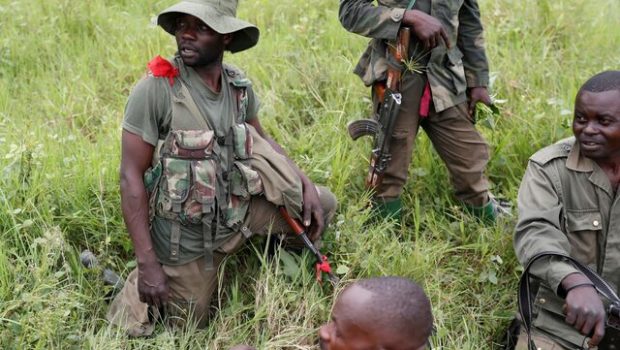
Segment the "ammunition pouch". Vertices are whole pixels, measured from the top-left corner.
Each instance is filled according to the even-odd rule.
[[[213,151],[214,133],[209,130],[174,130],[169,133],[163,147],[160,163],[163,169],[159,188],[160,192],[156,199],[155,214],[164,218],[178,221],[183,225],[200,224],[204,215],[213,214],[216,195],[217,167]]]

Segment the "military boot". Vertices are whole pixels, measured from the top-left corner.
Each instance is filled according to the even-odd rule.
[[[509,201],[497,199],[490,195],[489,201],[483,206],[479,207],[466,204],[465,203],[464,207],[469,213],[476,217],[483,222],[487,224],[494,224],[498,218],[503,217],[512,217],[511,209],[512,209],[511,203]]]
[[[393,220],[400,223],[402,216],[402,202],[400,198],[392,199],[388,200],[384,200],[380,198],[373,199],[371,204],[372,210],[370,221],[372,222],[381,221],[386,219]]]

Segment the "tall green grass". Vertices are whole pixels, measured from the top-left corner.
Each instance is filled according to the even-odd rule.
[[[224,349],[241,342],[267,349],[315,349],[316,329],[328,318],[334,292],[312,282],[311,256],[266,258],[264,243],[257,240],[225,262],[213,321],[207,330],[168,331],[161,328],[152,339],[130,340],[105,322],[105,290],[95,272],[82,269],[76,256],[83,247],[95,251],[104,263],[125,274],[134,266],[133,255],[120,213],[118,183],[120,123],[126,98],[134,83],[145,73],[146,62],[155,55],[171,56],[175,48],[172,38],[151,24],[151,18],[173,1],[137,1],[0,0],[0,283],[0,349],[92,348],[97,349],[136,348]],[[261,98],[261,122],[315,182],[328,185],[340,199],[339,212],[325,237],[325,246],[345,283],[358,278],[384,274],[408,276],[422,283],[432,300],[437,330],[432,344],[439,349],[494,349],[515,310],[516,282],[520,272],[511,247],[512,219],[486,228],[461,211],[451,198],[446,170],[424,135],[420,135],[405,194],[405,226],[398,228],[386,223],[365,227],[363,179],[370,142],[352,142],[345,133],[346,122],[368,115],[368,92],[351,71],[367,40],[346,32],[337,21],[337,3],[329,0],[303,1],[242,0],[239,15],[262,28],[260,44],[251,50],[225,58],[246,70]],[[478,122],[493,151],[488,173],[495,193],[513,200],[528,157],[539,148],[568,135],[574,96],[580,84],[596,72],[620,67],[620,4],[617,0],[497,1],[481,0],[495,99],[501,102],[502,117]],[[281,263],[293,259],[300,269]]]

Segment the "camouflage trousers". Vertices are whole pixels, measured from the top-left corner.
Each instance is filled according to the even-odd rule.
[[[123,288],[112,302],[106,317],[109,322],[125,330],[129,336],[138,337],[152,335],[155,324],[164,312],[167,326],[184,326],[188,321],[193,322],[200,328],[206,326],[212,297],[218,283],[218,267],[225,257],[239,249],[247,239],[243,234],[239,233],[232,237],[214,252],[214,269],[208,271],[204,269],[205,263],[203,258],[178,266],[163,266],[164,273],[167,275],[170,293],[170,301],[163,309],[158,310],[143,303],[139,300],[137,279],[139,274],[137,268],[130,273]],[[294,235],[287,223],[282,219],[277,207],[268,201],[262,196],[254,196],[251,200],[245,224],[254,235],[266,236],[270,233],[285,235],[295,242],[299,240]],[[337,201],[334,195],[325,187],[317,186],[320,201],[324,212],[326,224],[332,219],[336,209]]]
[[[447,166],[456,198],[466,204],[479,207],[487,203],[488,199],[488,183],[484,173],[489,157],[488,146],[480,133],[476,130],[473,119],[468,115],[466,102],[437,113],[432,105],[428,117],[423,119],[419,115],[419,105],[426,81],[425,75],[419,74],[406,74],[403,79],[401,91],[403,98],[399,114],[396,121],[391,146],[392,158],[385,172],[382,185],[377,189],[376,196],[387,201],[397,198],[401,195],[407,180],[416,136],[420,126],[424,129],[437,152]]]

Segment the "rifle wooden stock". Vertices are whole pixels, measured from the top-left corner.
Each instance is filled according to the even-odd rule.
[[[386,103],[386,92],[388,91],[393,95],[398,94],[398,106],[390,105],[393,108],[399,108],[400,104],[400,95],[399,93],[401,85],[402,69],[389,63],[387,71],[387,80],[373,84],[373,93],[377,106],[374,112],[375,118],[381,125],[382,132],[376,134],[372,152],[370,156],[369,168],[365,183],[367,188],[375,191],[382,182],[383,178],[383,174],[391,157],[390,152],[390,146],[395,119],[398,113],[387,113],[382,109],[387,108]],[[408,56],[408,51],[410,39],[410,28],[404,27],[399,30],[397,40],[388,42],[386,54],[393,63],[401,64]],[[389,119],[384,117],[389,115]]]
[[[284,207],[280,207],[279,210],[282,217],[292,229],[296,235],[300,237],[305,246],[312,252],[316,259],[316,278],[319,283],[321,282],[321,273],[325,272],[328,276],[330,282],[334,287],[338,284],[339,280],[332,271],[328,261],[327,257],[323,255],[309,238],[306,233],[305,227],[297,220],[290,216],[290,215]]]
[[[410,30],[407,26],[400,29],[396,42],[388,42],[388,49],[387,47],[388,54],[395,62],[400,63],[404,61],[408,54],[408,50],[410,39]],[[402,70],[391,65],[388,65],[386,84],[387,88],[395,92],[400,92],[400,83]]]
[[[365,183],[366,188],[374,190],[382,183],[383,179],[383,171],[377,171],[377,165],[379,162],[379,157],[377,156],[377,152],[372,152],[370,158],[369,168]]]
[[[378,112],[376,118],[380,126],[380,131],[375,135],[373,148],[371,154],[368,175],[366,179],[366,188],[375,190],[383,179],[383,174],[388,166],[391,159],[390,146],[392,136],[395,124],[396,118],[399,112],[401,103],[401,94],[390,90],[386,90],[384,99]]]

